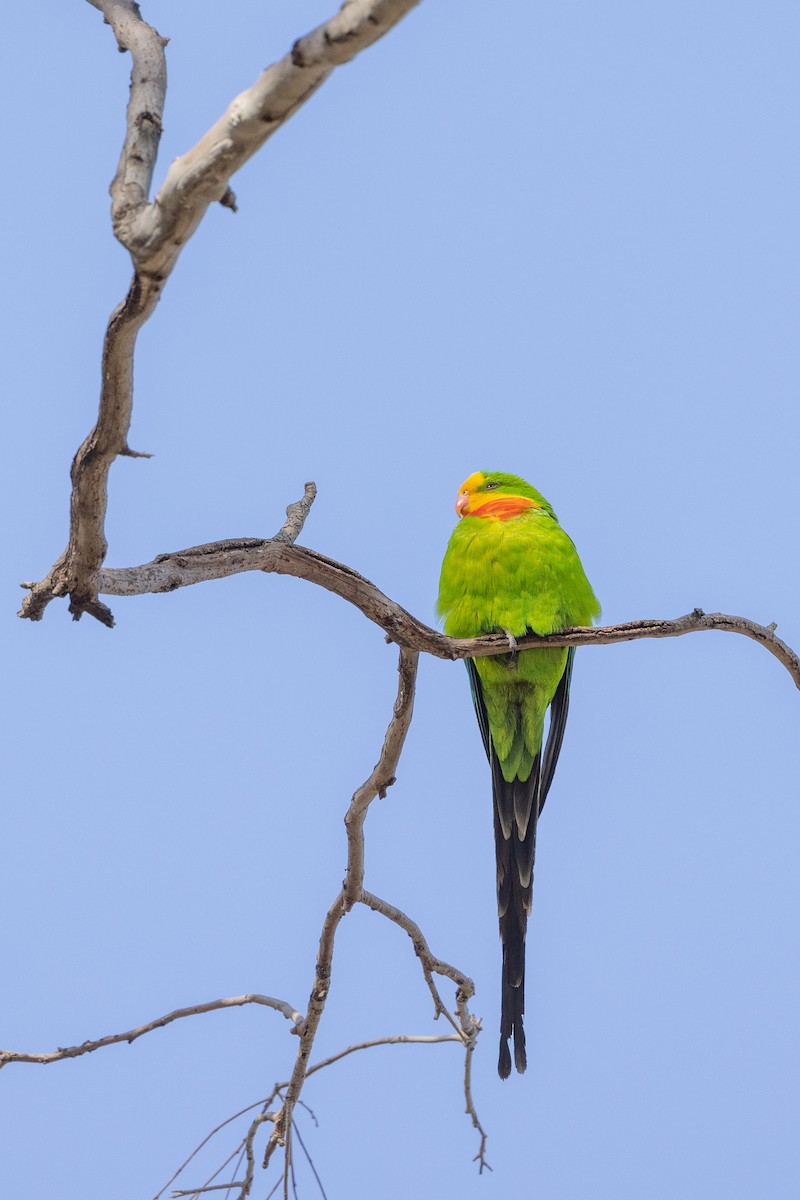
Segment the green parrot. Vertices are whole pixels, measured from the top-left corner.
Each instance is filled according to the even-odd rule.
[[[509,1041],[513,1036],[515,1067],[521,1074],[527,1067],[523,1013],[524,1009],[525,937],[531,902],[537,821],[553,778],[566,723],[574,649],[557,648],[517,652],[513,639],[531,632],[544,635],[572,626],[588,626],[601,610],[570,537],[562,530],[551,506],[539,492],[520,477],[500,472],[474,472],[462,485],[455,505],[460,520],[451,536],[443,562],[437,608],[447,635],[464,638],[503,630],[510,639],[509,654],[466,660],[474,705],[492,775],[499,925],[502,950],[500,1048],[497,1073],[505,1080],[511,1073]],[[543,749],[544,719],[549,706],[551,710],[547,739]]]

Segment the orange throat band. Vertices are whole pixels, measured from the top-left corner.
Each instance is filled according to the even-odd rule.
[[[463,515],[504,520],[518,515],[533,507],[542,507],[528,497],[518,496],[501,496],[494,498],[489,498],[473,508],[471,502],[469,510]]]

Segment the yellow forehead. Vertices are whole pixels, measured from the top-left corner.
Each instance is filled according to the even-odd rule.
[[[479,489],[485,481],[485,475],[481,472],[475,472],[468,477],[461,486],[459,491],[471,493]]]

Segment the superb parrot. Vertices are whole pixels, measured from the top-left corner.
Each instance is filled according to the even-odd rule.
[[[524,1011],[525,939],[531,900],[537,822],[553,778],[566,724],[574,648],[546,648],[517,652],[514,639],[531,632],[544,635],[572,626],[588,626],[601,611],[571,539],[562,529],[550,504],[535,488],[517,476],[496,471],[472,473],[459,490],[455,509],[460,519],[450,538],[442,567],[437,609],[448,635],[462,638],[503,631],[509,638],[509,654],[466,660],[472,696],[492,776],[499,923],[502,957],[499,1075],[507,1079],[511,1070],[509,1039],[513,1036],[516,1071],[526,1070]],[[547,741],[543,748],[544,717],[551,708]]]

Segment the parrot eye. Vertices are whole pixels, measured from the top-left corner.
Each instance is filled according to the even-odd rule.
[[[487,482],[484,486],[484,490],[495,490],[499,485],[495,482]]]

